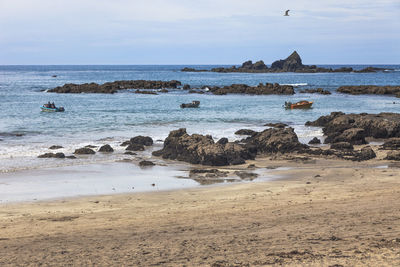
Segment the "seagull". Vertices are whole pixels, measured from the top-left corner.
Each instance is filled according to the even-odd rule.
[[[285,16],[289,16],[289,11],[291,10],[286,10],[285,13],[284,17]]]

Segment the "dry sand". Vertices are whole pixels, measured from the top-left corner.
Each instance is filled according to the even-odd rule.
[[[371,168],[385,162],[373,160],[366,163],[357,163],[334,160],[318,160],[309,164],[262,159],[254,162],[258,167],[291,165],[299,168],[275,172],[285,178],[268,182],[240,183],[223,186],[209,186],[183,190],[81,198],[35,203],[21,203],[0,205],[0,266],[26,265],[135,266],[263,266],[267,265],[314,266],[400,266],[400,173],[398,168]]]

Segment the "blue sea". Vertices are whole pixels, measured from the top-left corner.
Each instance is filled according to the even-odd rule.
[[[69,66],[0,66],[0,174],[28,170],[110,162],[123,158],[123,148],[118,148],[121,142],[137,135],[149,135],[156,141],[156,148],[162,146],[162,142],[171,130],[186,127],[189,133],[211,134],[216,140],[223,137],[233,140],[240,139],[234,133],[237,129],[246,128],[257,130],[265,129],[264,124],[270,122],[283,122],[293,126],[301,141],[306,142],[315,136],[322,137],[322,132],[320,128],[305,127],[304,123],[309,120],[314,120],[333,111],[342,111],[346,113],[359,113],[400,112],[400,99],[390,96],[354,96],[341,94],[334,92],[338,87],[344,85],[400,85],[400,65],[376,65],[374,66],[394,70],[375,73],[321,73],[313,74],[291,73],[221,73],[203,72],[193,73],[180,71],[184,66],[173,65],[153,66],[104,65],[86,66]],[[178,89],[156,95],[133,94],[131,90],[113,94],[58,94],[45,92],[46,90],[69,83],[110,82],[118,80],[139,80],[178,80],[193,87],[210,86],[221,86],[239,83],[254,85],[261,83],[276,83],[294,85],[296,92],[308,88],[321,88],[331,91],[333,95],[303,94],[296,93],[292,96],[270,95],[263,96],[241,95],[229,95],[217,96],[210,94],[190,94],[186,91]],[[65,147],[59,151],[69,155],[77,148],[90,144],[99,146],[107,143],[122,151],[111,157],[97,156],[82,160],[61,161],[37,159],[38,155],[49,151],[50,145],[60,145]],[[314,101],[313,110],[285,110],[282,106],[285,101],[296,101],[304,99]],[[40,111],[40,106],[48,101],[55,102],[57,106],[65,106],[65,113],[45,113]],[[199,109],[181,109],[178,105],[196,100],[201,102]],[[361,69],[368,66],[360,65],[320,65],[324,67],[338,68],[343,66]],[[217,66],[187,66],[195,68],[210,69]],[[142,157],[150,157],[150,152],[146,152]]]

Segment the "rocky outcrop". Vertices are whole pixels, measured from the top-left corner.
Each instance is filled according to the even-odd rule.
[[[276,83],[275,84],[269,83],[265,84],[261,83],[257,86],[251,86],[244,84],[233,84],[229,86],[219,87],[218,86],[212,87],[208,87],[211,92],[216,95],[237,94],[265,95],[277,94],[278,95],[292,95],[295,93],[293,87],[289,85],[280,85]]]
[[[108,93],[110,94],[115,93],[119,90],[134,89],[153,89],[172,88],[176,88],[182,85],[180,81],[173,80],[169,81],[163,81],[141,80],[128,80],[124,81],[119,81],[109,82],[102,84],[93,83],[77,84],[67,84],[48,90],[48,92],[65,93]]]
[[[80,148],[75,150],[74,154],[81,155],[95,154],[96,152],[90,148],[86,147],[82,148]]]
[[[166,159],[185,161],[194,164],[198,164],[214,166],[235,165],[244,163],[246,159],[254,159],[255,155],[251,153],[245,148],[239,144],[229,142],[224,144],[215,143],[210,135],[203,135],[195,134],[191,135],[187,134],[186,129],[182,129],[171,131],[169,135],[165,140],[163,149],[153,152],[153,156],[161,156]]]
[[[65,158],[65,154],[63,153],[44,153],[46,154],[39,155],[38,158]]]
[[[184,67],[184,68],[180,70],[183,72],[206,72],[209,70],[201,69],[196,69],[189,67]]]
[[[331,144],[330,148],[332,149],[341,150],[352,150],[354,149],[353,145],[347,142],[339,142],[337,143]]]
[[[109,144],[105,144],[107,145],[104,145],[99,148],[99,152],[103,152],[108,153],[114,152],[114,150]]]
[[[331,72],[358,72],[362,73],[369,72],[374,72],[386,70],[385,69],[370,67],[360,70],[355,70],[350,67],[342,67],[337,69],[317,67],[316,65],[304,65],[300,56],[295,50],[290,56],[285,59],[279,60],[272,63],[270,68],[261,60],[254,63],[250,60],[245,62],[240,66],[234,66],[227,68],[223,67],[219,67],[211,69],[212,72],[218,72],[225,73],[234,72],[257,73],[280,72],[293,72],[308,73]],[[198,70],[191,68],[185,67],[180,71],[188,71],[193,72],[208,71],[206,70]]]
[[[400,86],[386,86],[366,85],[362,85],[358,86],[342,86],[337,89],[338,92],[346,94],[359,95],[365,94],[384,95],[391,95],[395,96],[400,97]]]
[[[368,114],[364,113],[358,114],[345,114],[341,112],[332,112],[330,115],[322,116],[315,121],[310,122],[306,122],[306,126],[314,126],[323,127],[323,131],[326,136],[325,143],[346,142],[353,144],[366,144],[365,137],[379,138],[383,138],[385,139],[395,137],[400,137],[400,114],[394,113],[390,113]]]
[[[308,89],[300,90],[299,93],[311,93],[311,94],[315,93],[325,95],[330,95],[331,93],[330,91],[326,90],[325,90],[322,88],[319,88],[315,89]]]

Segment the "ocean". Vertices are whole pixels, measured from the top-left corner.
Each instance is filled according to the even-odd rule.
[[[320,73],[314,74],[292,73],[244,73],[180,72],[181,66],[176,65],[150,66],[107,65],[83,66],[74,66],[0,66],[0,199],[2,190],[1,179],[10,179],[11,174],[18,175],[29,170],[42,171],[51,168],[66,168],[91,164],[106,164],[124,159],[123,148],[118,146],[121,142],[138,135],[150,136],[156,141],[154,149],[160,148],[163,141],[171,130],[186,128],[189,133],[211,134],[216,140],[224,136],[231,140],[241,139],[233,133],[239,129],[246,128],[260,131],[265,128],[264,124],[270,122],[282,122],[294,127],[301,141],[306,143],[315,136],[322,137],[322,131],[318,128],[304,126],[305,122],[337,110],[347,113],[359,113],[400,112],[400,99],[390,96],[363,95],[359,96],[346,95],[334,92],[338,87],[344,85],[400,85],[400,65],[374,65],[372,66],[395,70],[373,73]],[[321,88],[331,91],[332,95],[304,94],[297,93],[293,96],[275,95],[256,96],[248,95],[234,95],[190,94],[186,91],[178,89],[156,95],[133,94],[131,90],[113,94],[58,94],[45,92],[46,90],[69,83],[110,82],[118,80],[140,80],[178,80],[193,87],[230,85],[236,83],[255,85],[262,83],[289,84],[295,86],[295,91],[310,88]],[[110,156],[100,155],[74,160],[38,159],[38,155],[48,152],[51,145],[62,145],[62,149],[58,151],[70,155],[75,149],[89,144],[98,146],[107,143],[117,148],[117,152]],[[311,110],[285,110],[282,106],[285,101],[296,101],[305,99],[315,102]],[[65,108],[64,113],[45,113],[40,111],[40,106],[49,101]],[[181,109],[179,104],[193,101],[198,99],[201,103],[199,109]],[[338,68],[343,66],[361,69],[367,65],[320,65],[324,67]],[[210,69],[216,66],[186,66],[195,68]],[[151,150],[143,152],[142,158],[150,157]]]

